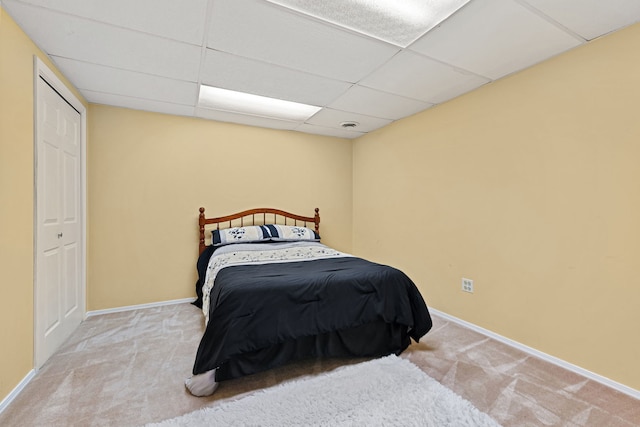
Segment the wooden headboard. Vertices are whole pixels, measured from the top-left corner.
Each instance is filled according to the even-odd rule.
[[[282,210],[270,208],[256,208],[220,217],[210,218],[205,218],[205,207],[199,207],[199,253],[201,254],[205,248],[205,227],[213,224],[215,229],[238,227],[256,225],[274,224],[295,225],[293,226],[301,225],[307,228],[310,224],[314,224],[315,231],[319,234],[319,226],[320,222],[319,209],[315,207],[315,215],[311,217],[304,216],[290,213]]]

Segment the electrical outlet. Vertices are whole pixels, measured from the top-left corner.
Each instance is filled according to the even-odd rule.
[[[473,280],[465,278],[462,278],[462,290],[466,292],[473,293],[474,291]]]

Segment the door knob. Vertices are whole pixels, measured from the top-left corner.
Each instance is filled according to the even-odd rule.
[[[60,233],[58,233],[57,237],[60,238],[62,238],[63,234],[62,232]]]

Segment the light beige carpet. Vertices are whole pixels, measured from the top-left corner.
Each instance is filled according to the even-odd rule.
[[[184,379],[190,376],[196,351],[203,330],[202,313],[195,307],[187,303],[97,316],[88,318],[62,347],[42,368],[22,392],[0,415],[0,426],[138,426],[183,415],[204,407],[219,405],[287,381],[314,375],[364,360],[308,360],[240,379],[223,382],[212,397],[194,398],[184,389]],[[578,375],[530,356],[468,329],[434,316],[434,327],[419,344],[413,344],[400,356],[415,364],[428,375],[455,392],[505,426],[560,426],[629,427],[640,426],[640,404],[637,400]]]

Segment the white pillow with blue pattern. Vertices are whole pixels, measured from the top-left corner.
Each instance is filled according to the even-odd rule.
[[[272,238],[269,229],[265,226],[248,226],[244,227],[237,227],[219,230],[217,229],[212,231],[212,246],[220,246],[237,243],[246,243],[262,241],[267,241]]]
[[[253,226],[237,227],[219,230],[217,229],[212,231],[212,246],[220,246],[237,243],[244,243],[274,241],[320,241],[320,236],[313,230],[306,227],[292,226],[272,224],[272,225]]]
[[[295,226],[279,225],[266,225],[272,237],[271,241],[297,241],[301,240],[310,241],[320,241],[320,236],[312,229],[305,227]]]

